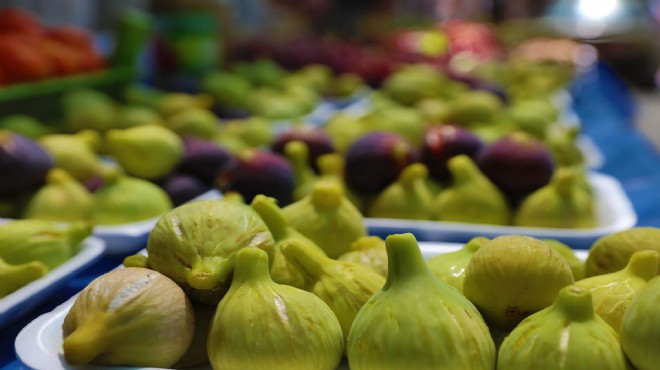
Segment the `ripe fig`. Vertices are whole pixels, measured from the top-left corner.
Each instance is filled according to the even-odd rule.
[[[184,150],[183,157],[178,167],[178,171],[195,176],[207,184],[212,185],[216,176],[229,166],[234,159],[231,153],[219,145],[211,141],[191,136],[183,138]]]
[[[351,249],[337,258],[339,260],[354,262],[371,268],[384,277],[387,277],[387,254],[385,246],[385,241],[381,238],[377,236],[363,236],[358,239],[351,245]]]
[[[54,221],[67,222],[90,220],[93,201],[93,196],[83,185],[69,175],[65,170],[58,168],[53,168],[48,172],[47,179],[47,184],[39,189],[32,197],[26,206],[23,217]]]
[[[421,160],[428,168],[430,177],[435,180],[442,183],[450,182],[451,176],[447,167],[447,161],[451,158],[460,154],[464,154],[474,158],[484,144],[480,139],[469,131],[461,127],[454,125],[433,125],[426,130],[421,151]]]
[[[216,177],[215,184],[221,191],[226,192],[235,191],[241,194],[246,202],[250,203],[256,195],[262,194],[277,199],[279,205],[284,206],[290,204],[293,200],[293,193],[295,186],[295,177],[292,166],[285,158],[277,154],[257,149],[245,149],[236,155],[236,159],[229,168],[221,173]]]
[[[652,227],[635,227],[630,229],[610,234],[602,237],[595,242],[591,247],[585,265],[587,277],[604,274],[621,270],[628,264],[630,258],[636,251],[645,250],[655,250],[660,252],[660,245],[656,241],[660,239],[660,228]]]
[[[174,207],[178,206],[199,196],[209,190],[210,186],[193,176],[186,174],[178,173],[174,173],[169,175],[166,179],[159,183],[160,187],[168,194]]]
[[[334,146],[330,137],[326,131],[322,129],[309,126],[301,126],[289,129],[282,132],[277,135],[270,147],[273,152],[283,155],[285,154],[284,149],[287,143],[296,140],[304,142],[308,146],[309,154],[308,165],[312,167],[316,173],[320,172],[317,164],[317,160],[321,155],[335,152]]]
[[[354,142],[349,148],[346,154],[345,167],[345,180],[348,187],[357,193],[363,195],[374,195],[379,193],[396,180],[405,167],[417,160],[417,152],[411,144],[400,136],[392,133],[384,132],[375,132],[366,135]]]
[[[620,329],[621,339],[621,344],[625,353],[635,367],[640,370],[650,370],[655,369],[660,362],[660,334],[660,307],[658,303],[660,300],[660,278],[655,277],[641,290],[624,315]]]
[[[476,160],[480,169],[509,199],[515,203],[525,196],[549,183],[555,170],[555,165],[553,157],[549,149],[540,141],[525,132],[514,132],[486,146],[478,153]]]
[[[428,173],[426,167],[420,163],[413,163],[405,168],[401,173],[398,179],[374,199],[367,212],[367,217],[384,218],[413,219],[419,219],[421,220],[430,219],[431,213],[432,194],[427,184],[427,179]]]

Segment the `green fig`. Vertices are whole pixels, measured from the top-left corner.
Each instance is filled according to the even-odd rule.
[[[586,278],[585,269],[585,262],[578,258],[575,254],[573,249],[569,246],[557,240],[551,239],[542,239],[542,241],[559,253],[563,257],[564,257],[569,264],[574,276],[575,281],[576,281]]]
[[[283,209],[284,215],[292,227],[321,247],[330,258],[335,258],[349,250],[352,243],[362,236],[367,234],[362,215],[345,196],[340,185],[333,181],[320,181],[314,184],[312,192],[302,199],[287,206]]]
[[[413,163],[404,168],[396,182],[390,185],[378,195],[369,208],[367,215],[369,217],[382,218],[392,218],[418,220],[426,220],[430,218],[431,210],[432,195],[427,185],[428,173],[426,166],[420,163]]]
[[[658,263],[660,259],[660,252],[651,250],[635,252],[631,257],[626,267],[620,271],[587,278],[576,282],[576,284],[589,289],[593,298],[595,312],[607,322],[614,330],[618,331],[621,325],[621,320],[634,298],[647,282],[656,276],[658,272]]]
[[[93,196],[83,185],[69,175],[64,169],[54,168],[49,171],[46,181],[46,185],[39,189],[33,196],[28,203],[22,217],[26,218],[48,220],[66,222],[90,220],[93,201]]]
[[[165,126],[165,122],[161,118],[159,114],[153,109],[141,106],[124,106],[119,112],[117,128],[122,129],[146,125],[150,125]]]
[[[471,239],[460,249],[455,251],[442,254],[430,258],[427,262],[430,269],[435,276],[453,286],[462,292],[463,290],[463,282],[465,278],[465,271],[473,254],[484,244],[490,240],[485,237],[476,237]]]
[[[639,370],[649,370],[656,369],[660,361],[660,327],[660,278],[656,277],[651,280],[639,292],[625,313],[623,317],[620,329],[620,340],[624,351],[632,364]]]
[[[489,331],[478,310],[458,290],[436,278],[428,268],[413,234],[395,234],[387,237],[386,242],[388,257],[388,275],[385,285],[366,302],[355,318],[348,337],[347,356],[351,370],[379,370],[413,368],[426,369],[495,369],[495,347]]]
[[[589,277],[604,274],[621,270],[628,264],[630,258],[636,251],[645,250],[655,250],[660,252],[660,243],[656,242],[660,239],[660,228],[652,227],[634,227],[627,230],[621,231],[604,236],[600,238],[591,246],[585,265],[586,276]]]
[[[466,155],[457,155],[446,162],[453,179],[453,183],[444,189],[433,199],[431,212],[433,219],[441,221],[506,225],[510,222],[510,210],[506,199],[499,189],[482,173],[471,158]]]
[[[416,109],[400,106],[392,106],[392,107],[381,109],[371,109],[365,116],[361,117],[361,124],[367,132],[376,132],[385,131],[394,133],[401,136],[414,145],[421,145],[423,141],[424,136],[427,126],[421,114]]]
[[[366,128],[363,125],[360,116],[344,112],[341,112],[336,114],[327,121],[324,128],[332,140],[332,141],[338,153],[346,153],[351,144],[367,132]]]
[[[556,299],[552,305],[526,318],[504,339],[498,354],[497,369],[506,370],[526,369],[553,370],[559,369],[566,370],[598,369],[621,370],[627,369],[626,360],[618,340],[618,334],[611,328],[594,312],[591,295],[588,289],[574,285],[569,285],[559,291]]]
[[[463,294],[478,307],[489,325],[506,330],[510,330],[527,316],[551,305],[561,288],[574,283],[574,279],[569,264],[559,253],[539,240],[530,237],[518,235],[504,235],[495,238],[483,244],[472,256],[467,266],[463,283]]]
[[[126,268],[113,270],[95,279],[80,292],[64,319],[62,327],[64,357],[70,365],[96,364],[101,365],[120,365],[134,367],[170,367],[184,354],[191,342],[194,331],[194,316],[191,304],[185,294],[173,281],[153,270],[141,268]]]
[[[75,135],[63,134],[51,134],[40,137],[38,143],[54,158],[55,166],[65,170],[80,182],[88,181],[102,172],[102,163],[88,142]]]
[[[387,269],[388,265],[387,258],[387,252],[385,246],[385,241],[381,238],[377,236],[364,236],[357,239],[351,246],[351,250],[339,256],[337,259],[343,261],[354,262],[371,268],[382,276],[387,278]]]
[[[34,281],[44,276],[49,270],[47,266],[43,263],[38,261],[34,261],[18,264],[10,264],[5,262],[3,258],[0,258],[0,299],[16,291]]]
[[[117,123],[118,104],[112,98],[100,91],[88,89],[79,89],[68,92],[63,95],[61,103],[65,124],[71,132],[75,132],[86,129],[90,129],[101,132],[105,132],[116,127]]]
[[[166,213],[160,217],[150,235],[147,243],[148,261],[150,268],[160,272],[172,279],[183,288],[193,301],[210,304],[216,304],[229,288],[231,276],[234,267],[236,251],[246,247],[260,248],[272,253],[274,242],[271,234],[261,218],[248,205],[221,200],[201,200],[182,205]]]
[[[171,209],[172,205],[170,198],[164,190],[157,185],[146,180],[118,173],[110,173],[106,177],[102,186],[94,194],[94,199],[92,207],[92,219],[98,225],[111,225],[126,224],[145,220],[157,217]]]
[[[561,129],[557,128],[549,131],[545,141],[546,144],[550,150],[557,165],[563,167],[584,165],[585,159],[582,149],[578,146],[577,141],[580,131],[579,127],[570,127]]]
[[[285,155],[291,164],[295,175],[295,188],[293,194],[294,201],[302,199],[312,191],[312,188],[317,179],[316,175],[312,168],[308,166],[309,160],[309,150],[307,145],[302,141],[294,140],[287,143],[284,148]]]
[[[382,91],[393,100],[405,105],[412,105],[423,99],[428,98],[440,97],[445,89],[446,82],[447,78],[435,67],[428,65],[414,64],[416,65],[406,65],[393,73],[384,81]]]
[[[17,265],[37,261],[43,263],[50,269],[57,267],[76,253],[81,242],[92,234],[92,225],[87,222],[73,222],[64,224],[52,221],[25,219],[27,220],[16,220],[0,225],[0,257],[8,264]]]
[[[317,158],[317,162],[321,179],[333,181],[337,182],[342,188],[347,198],[357,209],[361,209],[362,199],[358,196],[347,187],[344,180],[345,159],[340,153],[329,153],[321,155]]]
[[[250,206],[261,218],[265,223],[272,235],[275,242],[274,251],[272,255],[270,274],[273,280],[277,283],[303,288],[306,283],[302,274],[297,267],[288,261],[283,254],[282,247],[284,243],[294,239],[300,241],[305,248],[325,254],[321,248],[314,242],[303,235],[292,227],[286,219],[275,198],[269,197],[262,194],[255,196]]]
[[[252,88],[252,84],[247,80],[239,75],[223,71],[214,71],[202,77],[202,89],[207,93],[211,95],[220,106],[226,107],[239,108],[244,106]]]
[[[335,370],[341,359],[344,342],[341,327],[333,312],[321,299],[306,291],[273,282],[269,276],[268,257],[265,252],[255,248],[244,248],[238,252],[233,280],[227,295],[220,302],[213,318],[208,340],[208,353],[212,367],[217,369],[286,370]]]
[[[27,115],[15,114],[0,119],[0,128],[3,129],[8,130],[26,137],[33,139],[37,139],[42,136],[53,133],[55,129],[42,123],[33,117]]]
[[[369,268],[353,262],[334,260],[315,250],[310,250],[300,241],[293,239],[282,244],[282,252],[289,262],[293,264],[302,274],[305,280],[305,290],[312,292],[326,303],[334,313],[340,323],[344,336],[347,337],[355,316],[367,300],[377,291],[381,289],[385,282],[385,278]]]
[[[167,127],[182,137],[189,136],[194,136],[207,139],[213,137],[217,130],[219,121],[216,115],[208,109],[192,107],[176,113],[169,117],[165,122],[165,126]]]
[[[213,104],[213,99],[209,94],[202,93],[195,95],[176,92],[162,94],[155,103],[155,108],[165,120],[180,112],[192,108],[210,109]]]
[[[523,200],[514,216],[514,225],[528,227],[573,228],[594,228],[597,224],[595,204],[593,199],[578,183],[579,175],[575,170],[567,168],[560,168],[555,171],[553,178],[549,184],[533,192]]]
[[[270,120],[260,117],[250,117],[243,119],[237,119],[228,121],[221,124],[215,138],[221,142],[231,142],[230,137],[251,147],[259,147],[268,145],[274,140],[273,125]]]
[[[133,267],[150,268],[147,255],[139,254],[140,253],[128,256],[123,259],[122,264],[125,267]]]
[[[549,101],[538,99],[528,99],[530,100],[519,101],[509,106],[507,110],[507,115],[516,125],[518,129],[527,132],[540,139],[544,139],[548,131],[557,118],[557,109]]]
[[[484,91],[474,90],[459,94],[451,104],[448,121],[458,124],[465,125],[484,123],[492,121],[502,109],[502,103],[500,99],[492,93]]]
[[[105,133],[109,152],[117,162],[129,175],[150,180],[162,178],[172,172],[183,158],[184,146],[181,138],[174,132],[164,127],[152,125],[134,127],[122,130],[112,130]]]

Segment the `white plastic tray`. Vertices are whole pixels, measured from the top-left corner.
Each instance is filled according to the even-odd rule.
[[[479,236],[492,237],[509,234],[520,234],[537,238],[555,239],[563,242],[576,249],[588,249],[594,241],[603,236],[633,227],[637,221],[637,216],[631,203],[617,179],[610,176],[593,172],[589,176],[589,181],[594,190],[596,200],[597,226],[589,229],[569,229],[488,225],[451,222],[404,220],[400,219],[366,218],[365,222],[370,234],[383,236],[395,233],[409,232],[414,233],[418,240],[431,241],[465,242],[473,237]]]
[[[69,278],[98,260],[103,255],[105,248],[105,242],[99,238],[93,237],[89,237],[82,242],[78,253],[67,261],[52,270],[42,278],[36,280],[1,299],[0,300],[0,329],[41,303],[51,294],[55,291]]]

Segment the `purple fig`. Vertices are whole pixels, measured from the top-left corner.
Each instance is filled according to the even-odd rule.
[[[234,159],[232,154],[227,150],[215,143],[207,140],[195,137],[186,137],[183,139],[184,145],[184,153],[183,158],[179,166],[178,171],[196,177],[205,183],[211,185],[219,173],[229,166]]]
[[[411,144],[399,135],[387,132],[374,132],[364,136],[353,143],[347,151],[345,165],[345,181],[348,187],[357,193],[365,195],[375,195],[382,191],[397,179],[404,168],[417,160],[417,152]]]
[[[515,204],[525,196],[549,183],[555,169],[555,164],[550,150],[540,141],[529,134],[522,132],[514,132],[484,147],[477,155],[477,163],[482,172]]]
[[[308,146],[309,154],[308,165],[312,167],[316,173],[319,173],[317,162],[318,157],[322,155],[335,152],[335,148],[330,137],[325,130],[318,128],[307,126],[301,126],[284,131],[277,135],[271,146],[272,151],[285,156],[284,148],[287,143],[296,140],[304,142]]]
[[[246,203],[250,203],[256,195],[262,194],[277,199],[279,205],[284,206],[291,204],[295,185],[295,176],[292,167],[286,158],[274,153],[256,149],[247,149],[240,152],[230,167],[218,175],[214,184],[223,192],[235,191],[242,195]]]
[[[53,158],[49,155],[47,151],[34,141],[24,136],[5,130],[0,130],[0,179],[0,197],[11,197],[16,194],[35,190],[45,183],[46,176],[48,172],[53,166]]]
[[[201,180],[189,174],[177,173],[172,173],[159,184],[169,196],[174,206],[178,206],[187,202],[211,189],[210,187]]]
[[[426,131],[421,151],[421,160],[428,168],[430,177],[435,180],[442,183],[446,183],[450,181],[451,176],[447,166],[447,161],[451,158],[458,155],[463,154],[467,155],[473,159],[483,146],[483,142],[475,135],[463,128],[455,125],[435,125],[429,127]]]

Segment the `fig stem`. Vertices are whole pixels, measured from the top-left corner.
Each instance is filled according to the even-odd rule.
[[[343,189],[337,182],[331,181],[318,181],[313,187],[311,194],[311,204],[317,209],[328,211],[329,210],[338,208],[341,204],[343,197]]]
[[[659,251],[651,250],[636,251],[631,257],[626,268],[630,273],[647,281],[653,278],[657,275],[660,256]]]
[[[576,177],[574,172],[566,169],[557,170],[556,177],[554,181],[554,185],[557,192],[560,197],[565,198],[570,197],[574,186],[576,181]]]
[[[233,252],[225,259],[218,257],[214,258],[206,257],[195,263],[189,271],[186,279],[189,285],[195,289],[206,290],[216,289],[220,285],[227,280],[227,278],[235,268],[236,258],[236,252]]]
[[[281,250],[286,259],[304,275],[308,278],[318,279],[328,261],[328,257],[324,256],[315,250],[306,247],[304,243],[295,239],[290,239],[282,244]]]
[[[336,153],[328,153],[330,154],[325,154],[318,157],[317,162],[321,175],[335,178],[340,180],[343,178],[344,168],[344,162],[343,158],[340,154]]]
[[[105,350],[103,334],[106,332],[106,324],[104,318],[95,318],[87,321],[78,327],[63,340],[63,347],[66,360],[72,365],[81,365],[88,364],[92,361]]]
[[[251,208],[257,212],[272,234],[275,241],[284,239],[289,233],[289,226],[280,208],[277,204],[275,199],[260,194],[254,198],[251,204]]]
[[[465,244],[464,248],[465,250],[473,253],[475,252],[482,246],[487,242],[489,241],[489,239],[485,237],[476,237],[471,239]]]
[[[404,188],[408,190],[412,190],[415,184],[419,181],[423,181],[428,175],[428,171],[425,165],[420,163],[413,163],[405,168],[400,175],[399,182]]]
[[[553,306],[556,309],[560,310],[570,321],[575,322],[587,321],[593,318],[594,316],[592,297],[590,290],[581,286],[575,285],[571,285],[561,289]]]
[[[258,248],[250,247],[246,247],[236,252],[236,260],[233,278],[231,288],[237,287],[251,281],[272,281],[269,272],[269,267],[268,256],[266,252]]]
[[[388,274],[383,290],[387,290],[399,282],[416,277],[433,276],[424,259],[419,248],[417,241],[413,234],[408,233],[402,234],[393,234],[387,237],[385,242],[386,246],[388,261]]]
[[[462,184],[470,181],[476,176],[474,175],[481,172],[476,165],[469,156],[461,154],[450,159],[447,163],[448,168],[451,173],[454,184]]]

